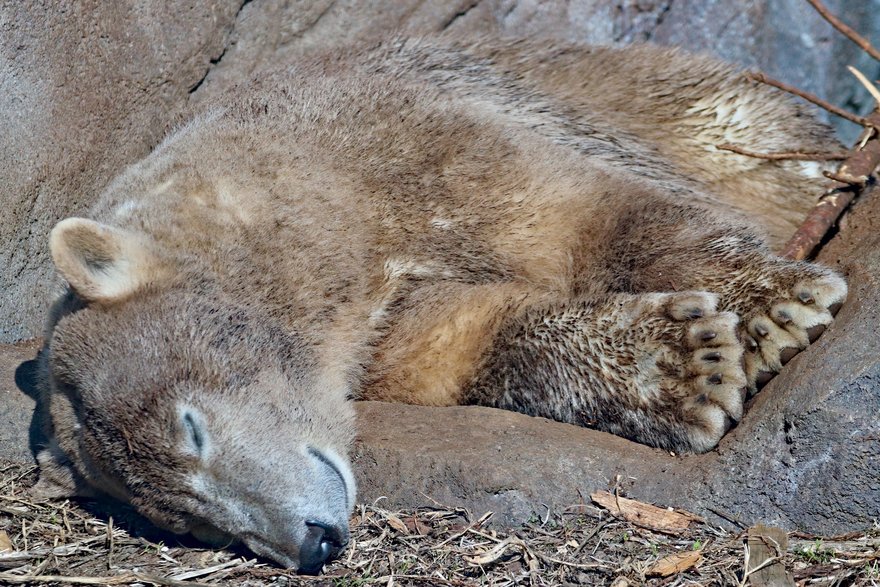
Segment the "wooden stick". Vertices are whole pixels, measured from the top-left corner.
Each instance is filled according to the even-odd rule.
[[[785,160],[814,161],[825,161],[844,160],[848,158],[850,154],[849,152],[830,152],[826,153],[806,152],[783,152],[763,153],[752,151],[730,144],[716,145],[716,149],[733,152],[744,156],[772,161]]]
[[[802,98],[837,116],[863,126],[870,126],[871,124],[868,119],[851,113],[836,106],[822,99],[815,95],[769,77],[763,73],[757,72],[750,72],[746,74],[749,79],[775,87],[786,92]]]
[[[833,172],[825,170],[827,171],[823,171],[823,175],[827,178],[839,183],[859,187],[863,187],[868,184],[870,177],[866,175],[861,175],[857,176],[849,175],[838,172]]]
[[[830,12],[820,0],[807,0],[820,15],[835,28],[856,44],[869,55],[876,60],[880,61],[880,51],[873,47],[870,42],[855,31]]]
[[[782,558],[788,548],[788,538],[785,532],[779,528],[756,525],[748,530],[746,545],[748,555],[746,561],[743,578],[740,585],[744,586],[747,581],[754,587],[780,587],[789,586],[794,587],[795,583],[791,575],[786,571]]]
[[[803,260],[811,254],[852,201],[861,191],[860,186],[840,181],[834,181],[810,212],[801,226],[783,248],[782,256],[797,260]],[[875,129],[880,127],[880,111],[875,111],[867,117],[871,128],[865,131],[871,135],[861,149],[854,150],[850,157],[840,165],[836,175],[840,179],[868,177],[880,166],[880,140]]]
[[[33,585],[39,583],[56,583],[82,585],[121,585],[135,583],[146,583],[154,585],[172,587],[215,587],[210,584],[177,580],[138,573],[130,573],[117,575],[92,577],[86,576],[40,575],[20,575],[9,573],[0,573],[0,583]]]
[[[880,90],[871,82],[870,82],[866,76],[853,66],[847,66],[847,68],[867,90],[871,94],[875,101],[877,106],[880,106]]]

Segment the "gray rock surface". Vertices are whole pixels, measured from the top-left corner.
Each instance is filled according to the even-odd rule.
[[[38,341],[30,341],[11,345],[0,345],[0,458],[23,462],[34,459],[30,448],[30,427],[35,405],[35,399],[31,397],[31,386],[22,380],[28,378],[26,362],[34,358],[40,345]]]
[[[855,61],[869,77],[880,78],[880,68],[832,31],[802,0],[745,1],[741,0],[456,0],[451,2],[354,0],[233,0],[193,4],[159,0],[85,4],[48,0],[41,2],[0,2],[0,244],[0,341],[11,342],[39,334],[52,283],[45,236],[56,220],[86,209],[98,192],[123,166],[144,156],[189,105],[217,94],[264,66],[290,62],[305,52],[359,38],[447,31],[465,36],[496,34],[547,36],[589,42],[651,41],[715,53],[858,109],[869,103],[843,67]],[[713,509],[752,523],[757,520],[824,533],[866,528],[880,518],[880,340],[877,329],[880,298],[880,198],[859,203],[843,232],[824,249],[822,259],[849,272],[852,294],[833,328],[794,361],[757,397],[742,424],[709,455],[678,457],[597,432],[485,408],[427,408],[369,403],[359,405],[361,436],[354,453],[364,500],[386,496],[392,505],[426,505],[431,499],[481,512],[491,510],[507,523],[578,504],[594,490],[616,486],[637,499],[695,510],[716,520]],[[0,346],[0,458],[27,459],[32,400],[11,386],[19,363],[36,352],[34,345]],[[880,0],[830,0],[826,3],[869,37],[880,38]]]
[[[86,210],[104,187],[122,167],[146,155],[159,141],[188,100],[189,92],[204,76],[212,60],[221,54],[239,7],[238,1],[182,3],[156,0],[85,3],[61,0],[9,1],[0,3],[0,202],[0,227],[0,341],[11,342],[39,334],[53,282],[46,242],[49,229],[60,219]]]
[[[359,436],[353,455],[361,500],[368,503],[384,497],[383,507],[419,507],[439,503],[447,506],[464,507],[477,517],[488,511],[493,511],[495,523],[526,522],[533,514],[546,515],[546,508],[556,511],[589,502],[589,494],[595,490],[612,488],[621,474],[627,484],[636,483],[640,488],[663,481],[668,469],[676,466],[676,460],[667,453],[605,433],[506,411],[481,407],[430,408],[377,402],[358,402]]]
[[[291,62],[306,51],[339,43],[398,34],[449,33],[476,39],[489,35],[535,36],[598,44],[649,42],[683,47],[763,70],[768,74],[857,110],[870,109],[871,100],[845,69],[846,64],[858,65],[868,76],[880,76],[880,66],[834,30],[803,0],[527,0],[456,0],[450,1],[400,0],[322,0],[292,3],[281,0],[255,0],[242,8],[225,53],[212,69],[196,97],[207,97],[240,80],[243,74],[271,64]],[[880,0],[826,0],[827,6],[869,38],[880,38]],[[840,127],[845,139],[854,139],[856,128],[845,121]]]

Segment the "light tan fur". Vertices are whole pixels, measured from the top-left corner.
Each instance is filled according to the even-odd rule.
[[[722,141],[758,151],[833,149],[829,132],[781,94],[752,82],[725,64],[667,49],[557,46],[520,41],[465,44],[432,40],[400,40],[313,57],[288,70],[263,75],[194,118],[108,186],[88,219],[66,219],[53,230],[50,245],[59,272],[70,286],[51,313],[42,361],[44,403],[51,415],[46,448],[40,453],[41,489],[48,493],[102,491],[129,502],[163,527],[209,538],[241,537],[255,552],[312,573],[344,544],[355,487],[345,455],[352,438],[350,397],[439,405],[480,403],[587,425],[675,451],[708,451],[742,415],[744,398],[827,325],[847,293],[844,280],[826,268],[779,259],[770,250],[785,240],[812,204],[818,168],[790,162],[761,161],[714,149]]]

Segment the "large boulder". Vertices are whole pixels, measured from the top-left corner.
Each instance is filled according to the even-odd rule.
[[[102,189],[125,166],[148,154],[188,102],[189,93],[205,75],[211,61],[222,53],[240,5],[237,1],[182,3],[168,1],[79,3],[60,0],[0,3],[0,203],[0,228],[0,341],[9,342],[39,335],[54,281],[47,247],[47,234],[57,220],[87,210]]]

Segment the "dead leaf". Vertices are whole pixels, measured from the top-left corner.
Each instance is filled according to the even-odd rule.
[[[431,530],[431,528],[415,516],[410,516],[403,520],[409,533],[413,533],[421,536],[425,536],[429,534]]]
[[[614,514],[636,525],[656,531],[671,534],[679,534],[689,529],[691,523],[702,519],[691,513],[679,510],[666,509],[615,495],[605,491],[591,493],[591,499]]]
[[[393,514],[389,514],[386,518],[388,524],[395,530],[403,534],[407,535],[410,533],[407,527],[402,520]]]
[[[0,552],[9,551],[13,551],[14,547],[6,531],[0,530]]]
[[[658,576],[665,577],[680,573],[694,566],[700,562],[702,558],[701,550],[693,550],[676,553],[665,557],[658,560],[647,570],[646,574],[652,576]]]

